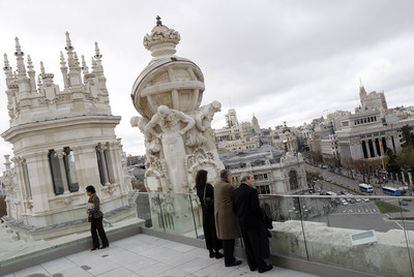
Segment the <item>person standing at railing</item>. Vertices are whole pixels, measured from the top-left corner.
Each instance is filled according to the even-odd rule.
[[[241,185],[233,191],[234,208],[240,227],[245,249],[248,264],[251,271],[255,271],[257,269],[259,273],[262,273],[271,270],[274,266],[266,264],[265,259],[269,258],[270,254],[269,247],[268,232],[262,211],[260,207],[257,190],[253,187],[254,183],[254,177],[250,174],[242,175],[241,180]]]
[[[212,185],[207,182],[207,178],[208,172],[205,170],[199,170],[196,175],[196,184],[195,188],[201,204],[203,216],[203,228],[206,246],[209,251],[209,257],[218,259],[223,257],[223,254],[218,251],[222,248],[222,241],[217,238],[215,223],[214,214],[214,189]]]
[[[103,214],[100,210],[100,201],[97,195],[96,196],[96,191],[94,187],[90,185],[86,187],[86,192],[89,198],[88,201],[88,207],[87,211],[88,215],[88,220],[91,224],[91,229],[92,241],[93,245],[91,251],[99,249],[108,247],[109,243],[104,230],[103,225]],[[102,243],[102,247],[99,246],[98,232]]]
[[[214,186],[214,212],[217,237],[222,240],[223,244],[224,260],[225,266],[227,267],[240,265],[242,262],[234,257],[235,239],[240,238],[240,232],[233,209],[233,202],[232,195],[233,189],[231,176],[227,170],[222,170],[220,173],[220,179]]]

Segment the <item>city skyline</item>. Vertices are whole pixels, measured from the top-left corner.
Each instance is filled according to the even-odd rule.
[[[198,4],[190,8],[183,4],[155,2],[152,8],[138,6],[141,10],[133,8],[135,3],[123,7],[125,15],[120,18],[114,14],[103,17],[104,11],[113,5],[101,2],[92,19],[87,19],[90,15],[76,9],[78,2],[52,7],[52,2],[44,1],[44,5],[29,3],[23,8],[14,4],[1,4],[2,15],[0,21],[6,27],[1,30],[0,50],[7,53],[14,69],[14,37],[19,36],[24,53],[31,55],[38,74],[40,61],[44,61],[47,71],[55,74],[55,82],[63,86],[59,72],[59,52],[64,48],[64,32],[68,29],[77,52],[89,58],[93,53],[95,40],[99,42],[103,57],[103,62],[113,114],[122,116],[122,122],[115,132],[122,139],[125,152],[132,154],[144,154],[143,135],[129,125],[129,119],[137,114],[130,100],[131,86],[140,71],[150,60],[149,52],[142,47],[142,38],[155,23],[155,18],[148,18],[150,14],[162,16],[164,25],[180,31],[183,43],[178,47],[177,55],[188,57],[198,63],[205,74],[206,86],[203,103],[217,99],[223,103],[222,113],[216,115],[213,127],[224,126],[224,114],[230,106],[237,109],[240,121],[249,120],[254,113],[263,127],[273,127],[287,121],[289,125],[299,125],[323,114],[324,110],[334,111],[338,109],[353,111],[358,102],[358,87],[360,78],[368,91],[384,91],[390,107],[414,105],[414,95],[409,93],[414,87],[414,55],[411,50],[414,46],[412,26],[414,22],[409,13],[411,3],[402,1],[398,7],[385,2],[353,2],[317,5],[304,3],[286,6],[280,4],[258,3],[254,9],[246,4],[218,9],[218,3]],[[0,123],[2,132],[8,129],[8,117],[7,113],[4,76],[0,80],[1,100],[0,114],[3,119]],[[3,154],[11,154],[11,146],[2,141],[0,147]],[[215,22],[211,22],[208,15],[213,11],[220,14]],[[44,16],[39,16],[47,4],[51,10]],[[346,21],[347,15],[352,12],[352,22]],[[11,16],[19,13],[24,20]],[[333,16],[333,12],[339,12],[340,16]],[[0,157],[1,165],[4,157]]]

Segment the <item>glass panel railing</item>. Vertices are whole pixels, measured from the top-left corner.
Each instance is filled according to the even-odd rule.
[[[199,237],[200,227],[202,227],[202,218],[200,205],[197,198],[191,194],[180,194],[156,192],[152,192],[148,193],[140,193],[142,198],[146,196],[150,207],[149,214],[145,212],[146,222],[151,222],[151,224],[145,225],[156,230],[195,238]],[[140,213],[138,210],[138,217]]]
[[[392,201],[400,207],[400,212],[390,213],[388,219],[393,221],[401,227],[404,231],[406,243],[408,249],[407,254],[410,261],[410,268],[408,272],[414,277],[414,216],[414,201],[413,197],[402,197],[396,201]]]
[[[339,196],[300,196],[299,200],[303,223],[305,241],[310,261],[334,265],[359,271],[382,275],[399,276],[412,276],[411,269],[411,260],[407,242],[407,230],[398,222],[390,219],[390,214],[401,215],[402,211],[398,198],[391,197]]]
[[[283,197],[272,195],[262,195],[260,198],[261,206],[264,212],[273,219],[273,224],[272,237],[270,241],[271,254],[295,257],[304,259],[308,258],[305,239],[303,235],[303,229],[301,211],[299,208],[299,198],[295,197]]]

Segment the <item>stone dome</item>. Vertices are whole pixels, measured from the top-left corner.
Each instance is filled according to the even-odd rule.
[[[173,109],[185,112],[195,111],[201,105],[202,97],[205,88],[204,83],[204,77],[200,68],[193,62],[187,59],[175,56],[175,47],[180,40],[180,36],[178,32],[163,25],[158,17],[157,24],[152,30],[151,34],[147,34],[144,38],[144,46],[152,52],[153,58],[148,66],[143,70],[134,83],[131,96],[135,107],[140,114],[149,119],[156,113],[157,109],[160,105],[165,105]]]

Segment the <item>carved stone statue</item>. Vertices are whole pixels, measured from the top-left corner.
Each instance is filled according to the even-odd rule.
[[[156,114],[152,118],[149,123],[145,126],[144,131],[145,136],[153,135],[161,140],[163,155],[167,165],[169,180],[177,190],[178,189],[186,185],[186,179],[184,174],[185,170],[184,166],[185,150],[183,138],[182,136],[195,125],[194,119],[180,111],[173,110],[163,105],[159,106]],[[159,126],[160,132],[156,131]],[[182,128],[182,124],[186,126]]]

